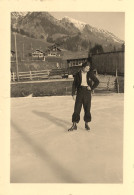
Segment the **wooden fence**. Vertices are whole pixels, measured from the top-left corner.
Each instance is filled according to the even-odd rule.
[[[21,80],[34,80],[49,79],[51,77],[56,78],[56,76],[58,76],[57,78],[62,78],[67,76],[69,74],[63,69],[54,69],[50,70],[43,70],[35,71],[19,72],[18,75],[18,79]],[[16,72],[12,72],[11,75],[11,81],[15,81],[17,80],[17,76]]]

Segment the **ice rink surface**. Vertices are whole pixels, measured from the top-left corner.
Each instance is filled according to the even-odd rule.
[[[59,96],[32,98],[11,98],[11,151],[10,155],[11,159],[10,172],[11,183],[123,183],[123,128],[124,94],[111,94],[109,95],[93,95],[92,100],[92,106],[91,110],[92,116],[92,121],[90,124],[91,131],[87,132],[84,128],[83,113],[83,108],[81,114],[81,119],[77,131],[69,132],[66,130],[72,125],[71,120],[74,107],[74,101],[71,96]]]

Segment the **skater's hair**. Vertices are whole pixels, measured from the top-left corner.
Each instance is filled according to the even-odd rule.
[[[87,61],[82,64],[82,68],[86,68],[84,67],[89,66],[91,65],[89,61],[87,62]]]

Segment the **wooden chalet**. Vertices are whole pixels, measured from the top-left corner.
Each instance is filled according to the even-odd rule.
[[[55,44],[49,47],[48,48],[45,53],[46,56],[61,56],[61,49]]]
[[[38,49],[36,49],[32,54],[32,58],[35,59],[44,59],[44,52]]]
[[[64,55],[64,60],[66,60],[68,70],[69,74],[73,74],[73,75],[78,71],[81,69],[82,65],[82,63],[86,62],[88,57],[88,52],[86,51],[82,52],[65,52]]]
[[[74,66],[79,67],[77,66],[82,66],[82,62],[83,63],[87,61],[87,58],[76,58],[72,59],[67,59],[67,63],[69,68],[72,67],[76,67]]]

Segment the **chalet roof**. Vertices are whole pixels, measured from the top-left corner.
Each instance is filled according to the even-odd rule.
[[[56,47],[49,47],[45,50],[48,51],[50,51],[54,49],[55,48],[57,48],[57,50],[61,51],[61,49],[55,46]]]
[[[105,52],[94,54],[91,55],[93,56],[105,54],[104,55],[106,54],[117,53],[124,53],[124,51],[113,51],[109,52]]]
[[[88,51],[83,51],[73,52],[69,51],[71,52],[68,51],[65,51],[63,55],[63,59],[65,60],[69,60],[82,59],[88,58]]]
[[[37,51],[41,52],[42,54],[43,52],[43,51],[39,49],[36,49],[33,53]]]

